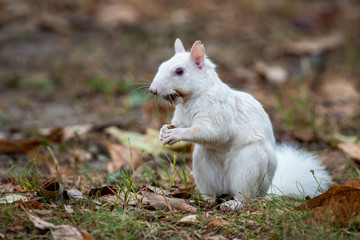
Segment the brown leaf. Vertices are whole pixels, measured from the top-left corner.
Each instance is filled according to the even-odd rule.
[[[20,205],[20,206],[25,212],[29,217],[30,221],[34,224],[36,228],[38,228],[42,230],[50,229],[55,227],[55,225],[44,220],[38,217],[26,210],[26,208],[24,206]]]
[[[72,157],[77,161],[80,162],[85,162],[83,161],[87,160],[91,159],[92,156],[91,155],[89,152],[79,148],[72,148],[74,149],[69,149],[69,152]]]
[[[105,143],[108,149],[111,156],[112,161],[107,163],[107,169],[109,173],[113,173],[119,170],[124,166],[130,165],[131,166],[135,169],[141,164],[142,160],[142,155],[138,152],[135,150],[121,145],[108,142]]]
[[[262,77],[269,82],[274,83],[283,83],[287,81],[288,79],[288,73],[285,68],[284,68],[280,66],[270,66],[264,63],[264,62],[259,61],[255,63],[255,71]]]
[[[40,145],[41,144],[39,140],[35,139],[22,139],[20,140],[19,140],[12,142],[4,140],[0,140],[0,154],[19,153],[25,153],[30,150]]]
[[[62,141],[66,141],[77,136],[79,136],[83,135],[87,133],[92,130],[93,125],[91,124],[84,124],[82,125],[77,125],[67,126],[63,127]]]
[[[180,222],[185,223],[196,223],[194,224],[200,223],[200,219],[199,219],[198,215],[188,215],[184,217],[179,220]]]
[[[348,186],[360,189],[360,179],[358,178],[353,178],[355,179],[351,179],[345,182],[344,185],[344,186]]]
[[[9,224],[11,225],[7,227],[8,232],[9,231],[16,232],[20,232],[24,231],[24,225],[13,224]]]
[[[144,197],[143,200],[144,203],[148,203],[153,207],[156,209],[166,209],[170,208],[171,210],[178,211],[185,211],[193,214],[197,213],[197,209],[194,207],[186,203],[187,202],[183,199],[169,198],[163,195],[156,194],[151,192],[143,192]]]
[[[114,28],[121,25],[126,24],[126,25],[131,24],[135,24],[140,20],[140,16],[138,10],[134,7],[133,6],[121,3],[115,3],[111,4],[108,4],[103,6],[99,9],[98,16],[99,21],[105,26],[109,28]]]
[[[27,210],[24,206],[20,205],[21,207],[29,217],[29,218],[36,228],[38,228],[42,230],[46,230],[50,229],[53,237],[56,240],[94,240],[94,238],[86,231],[78,227],[69,225],[55,225],[40,218],[33,214],[28,211]]]
[[[222,235],[216,235],[214,236],[209,236],[205,237],[205,240],[228,240],[228,238]]]
[[[78,227],[69,225],[59,225],[51,229],[51,232],[54,239],[55,240],[93,240],[96,238],[94,238],[86,231]]]
[[[323,37],[306,40],[295,42],[288,43],[283,46],[283,51],[287,53],[295,54],[299,55],[306,54],[316,54],[335,49],[339,47],[344,41],[344,39],[342,35],[338,34],[332,34],[334,35],[323,36]]]
[[[308,209],[312,212],[312,215],[315,220],[341,224],[343,226],[347,226],[355,221],[357,216],[360,214],[360,189],[358,188],[347,186],[334,186],[324,193],[318,196],[299,206],[297,209],[301,210]],[[359,180],[351,180],[350,185],[352,181],[353,182],[357,182],[357,185]]]
[[[360,95],[356,88],[354,84],[355,81],[347,79],[341,76],[337,76],[326,80],[320,87],[318,96],[320,104],[317,107],[317,111],[319,111],[319,114],[330,114],[334,116],[341,116],[346,117],[353,116],[359,111]]]
[[[360,160],[360,143],[342,143],[338,144],[338,147],[345,153],[350,157],[355,159]]]
[[[142,190],[145,191],[150,191],[160,195],[166,194],[164,195],[168,197],[169,196],[170,196],[171,193],[170,192],[159,187],[151,186],[143,186]]]
[[[229,222],[226,221],[220,218],[215,217],[213,218],[212,218],[208,224],[208,226],[216,227],[220,227],[224,226],[229,225]]]
[[[183,189],[179,191],[175,191],[171,192],[170,196],[175,198],[190,199],[192,195],[190,194],[192,193],[188,193],[190,192],[184,189]]]

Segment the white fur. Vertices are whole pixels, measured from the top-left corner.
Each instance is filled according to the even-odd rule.
[[[150,87],[151,92],[155,92],[161,97],[179,90],[185,95],[176,99],[173,103],[176,107],[172,123],[175,128],[164,125],[160,132],[160,139],[166,144],[173,144],[179,141],[188,141],[196,143],[193,155],[193,171],[196,184],[201,193],[211,199],[214,195],[229,194],[235,197],[235,201],[225,203],[220,207],[225,210],[234,210],[242,207],[244,202],[250,198],[270,193],[279,195],[304,196],[312,196],[319,194],[317,180],[325,191],[331,182],[328,172],[324,171],[314,156],[308,153],[296,150],[286,145],[276,146],[271,123],[267,114],[259,102],[249,94],[231,89],[220,80],[215,70],[215,66],[204,54],[202,67],[194,62],[194,52],[202,54],[202,51],[192,50],[202,46],[196,41],[190,53],[181,51],[181,41],[176,41],[175,48],[178,52],[169,60],[161,64],[158,71]],[[177,76],[174,72],[177,67],[183,68],[185,73],[181,76]],[[315,178],[309,170],[314,170]]]

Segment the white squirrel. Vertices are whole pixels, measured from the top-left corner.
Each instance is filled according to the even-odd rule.
[[[186,52],[180,39],[175,39],[175,55],[170,59],[162,63],[149,89],[151,93],[159,96],[176,106],[172,122],[163,126],[160,131],[160,139],[165,144],[171,145],[179,141],[187,141],[195,143],[193,155],[193,173],[196,184],[201,194],[207,199],[226,194],[233,196],[234,200],[227,201],[219,207],[223,210],[231,210],[240,209],[249,198],[270,194],[289,196],[300,198],[307,196],[313,197],[319,194],[321,190],[327,190],[331,183],[331,178],[313,155],[304,151],[298,150],[288,145],[276,145],[272,127],[269,117],[259,102],[249,94],[232,89],[221,81],[215,70],[215,65],[205,56],[205,49],[200,40],[194,43],[190,52]]]

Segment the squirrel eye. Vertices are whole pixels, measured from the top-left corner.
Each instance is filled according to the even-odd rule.
[[[184,69],[180,67],[175,70],[176,75],[180,75],[179,76],[183,75],[184,71]]]

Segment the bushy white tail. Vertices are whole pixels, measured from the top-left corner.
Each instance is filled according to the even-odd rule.
[[[267,194],[275,194],[281,196],[288,196],[298,198],[303,198],[307,196],[313,197],[321,194],[323,189],[327,190],[331,183],[331,179],[328,173],[321,165],[314,155],[304,151],[296,149],[288,145],[277,145],[276,151],[278,162],[277,168],[270,188]]]

